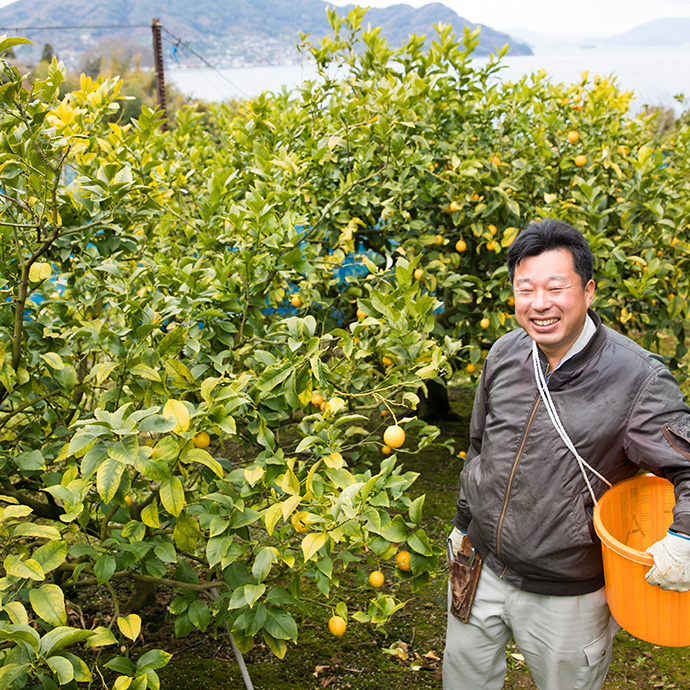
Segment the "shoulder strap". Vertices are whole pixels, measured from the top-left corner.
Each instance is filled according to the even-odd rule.
[[[539,358],[537,343],[533,339],[532,346],[532,354],[533,364],[537,386],[550,418],[556,430],[564,442],[568,449],[572,452],[576,459],[595,506],[598,503],[589,479],[585,470],[586,468],[611,488],[612,484],[607,479],[591,466],[581,457],[564,428],[549,392]]]

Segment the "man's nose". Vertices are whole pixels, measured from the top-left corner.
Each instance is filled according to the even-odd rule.
[[[551,305],[551,301],[548,293],[546,290],[542,290],[536,289],[533,295],[532,306],[535,310],[542,311],[548,309]]]

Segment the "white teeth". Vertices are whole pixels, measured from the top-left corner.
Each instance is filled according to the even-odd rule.
[[[534,324],[538,326],[547,326],[552,324],[557,323],[558,319],[554,318],[553,319],[539,320],[533,320]]]

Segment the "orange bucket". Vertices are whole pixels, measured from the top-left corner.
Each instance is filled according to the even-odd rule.
[[[608,604],[614,619],[631,635],[653,644],[665,646],[690,646],[690,592],[677,592],[665,591],[646,582],[644,575],[653,564],[652,556],[643,552],[651,545],[664,537],[673,520],[672,510],[675,504],[673,485],[667,480],[648,474],[634,477],[618,483],[603,494],[594,510],[594,527],[602,542],[602,551]]]

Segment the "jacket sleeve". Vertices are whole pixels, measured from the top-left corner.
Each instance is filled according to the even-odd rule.
[[[663,364],[655,362],[649,375],[635,398],[630,411],[624,440],[626,455],[641,468],[671,481],[674,485],[676,501],[672,529],[685,534],[690,534],[690,409],[685,402],[676,380]]]
[[[463,470],[473,463],[481,461],[481,446],[487,412],[488,397],[487,382],[487,375],[489,358],[487,358],[481,374],[479,384],[475,395],[470,425],[470,446],[464,462]],[[459,496],[456,505],[457,509],[453,525],[466,532],[472,518],[470,510],[465,498],[462,486],[462,472]]]

